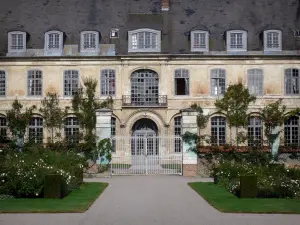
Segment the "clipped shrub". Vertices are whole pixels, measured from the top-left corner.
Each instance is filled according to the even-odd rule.
[[[62,198],[66,196],[68,192],[67,186],[65,181],[62,175],[52,174],[48,175],[46,175],[44,181],[44,198]]]
[[[256,197],[258,192],[257,183],[257,176],[241,176],[240,179],[240,198],[254,198]]]

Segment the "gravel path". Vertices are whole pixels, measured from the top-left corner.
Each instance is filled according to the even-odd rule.
[[[233,214],[221,213],[213,208],[185,183],[189,182],[201,180],[196,178],[188,178],[176,176],[125,176],[121,177],[91,179],[87,180],[92,182],[103,181],[111,183],[108,187],[87,212],[75,214],[0,214],[0,225],[7,225],[95,225],[155,225],[236,225],[269,225],[280,225],[299,224],[300,219],[300,215],[282,215],[243,214]],[[201,181],[210,181],[205,179]]]

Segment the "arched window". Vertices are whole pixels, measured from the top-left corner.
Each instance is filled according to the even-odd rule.
[[[43,118],[39,117],[32,117],[29,123],[28,133],[29,135],[29,140],[30,142],[39,143],[43,143]]]
[[[180,116],[178,116],[174,118],[174,135],[177,136],[174,141],[175,151],[176,152],[178,153],[181,152],[181,147],[182,143],[181,141],[181,137],[177,137],[182,135],[182,117]]]
[[[248,120],[248,146],[257,146],[262,144],[262,124],[260,119],[256,117],[250,117]]]
[[[137,30],[129,31],[128,34],[129,38],[128,47],[128,52],[160,52],[161,46],[160,48],[161,36],[161,32],[156,30],[150,29],[139,29]]]
[[[67,96],[73,96],[77,91],[79,87],[79,72],[76,70],[67,70],[65,71],[64,72],[64,95]]]
[[[65,123],[64,131],[66,140],[67,140],[72,143],[78,143],[79,141],[79,130],[80,128],[79,121],[75,116],[71,116],[66,118],[64,123]]]
[[[115,70],[110,69],[106,69],[101,71],[101,79],[100,77],[101,85],[101,95],[106,96],[115,95],[116,85]]]
[[[111,130],[112,146],[112,152],[115,153],[116,151],[116,138],[115,140],[116,132],[116,118],[112,117],[111,118]]]
[[[264,93],[263,83],[264,79],[263,74],[263,70],[259,69],[249,69],[248,72],[248,89],[250,94],[257,96],[262,96]]]
[[[299,132],[299,118],[298,116],[294,116],[285,121],[284,126],[284,139],[285,145],[297,145],[297,147],[300,143]]]
[[[3,140],[7,138],[7,120],[4,116],[0,116],[0,140]]]
[[[189,95],[189,71],[186,69],[178,69],[176,70],[175,71],[175,77],[174,75],[175,83],[175,95]]]
[[[157,105],[159,102],[159,81],[157,73],[153,71],[149,70],[138,70],[133,73],[131,77],[131,104],[134,105],[149,105],[149,106],[153,105]]]
[[[223,69],[214,69],[212,70],[211,71],[211,95],[214,96],[224,95],[225,94],[226,86],[226,71]]]
[[[290,69],[286,69],[285,72],[285,94],[288,95],[299,95],[299,81],[300,83],[299,74],[299,69],[292,68]]]
[[[42,94],[42,84],[43,82],[42,71],[38,70],[29,70],[28,73],[27,81],[28,83],[27,92],[28,90],[28,96],[41,96]]]
[[[216,116],[211,118],[211,130],[212,144],[219,145],[224,145],[226,142],[226,117]]]

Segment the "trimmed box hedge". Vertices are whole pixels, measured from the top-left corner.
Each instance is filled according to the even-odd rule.
[[[257,176],[241,176],[240,179],[240,198],[253,198],[257,197],[258,192],[257,181]]]
[[[65,197],[68,193],[67,185],[66,184],[64,178],[63,180],[63,176],[55,174],[50,174],[52,175],[47,175],[45,176],[44,187],[44,198],[61,198]]]

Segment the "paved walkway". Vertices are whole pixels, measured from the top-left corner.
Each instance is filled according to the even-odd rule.
[[[111,183],[108,187],[87,212],[79,214],[0,214],[0,224],[3,225],[100,225],[253,225],[280,225],[299,224],[300,219],[300,215],[286,215],[230,214],[220,213],[203,200],[200,196],[185,184],[190,181],[195,181],[198,179],[172,176],[127,176],[125,177],[116,177],[104,179],[94,179],[91,181],[105,181]]]

